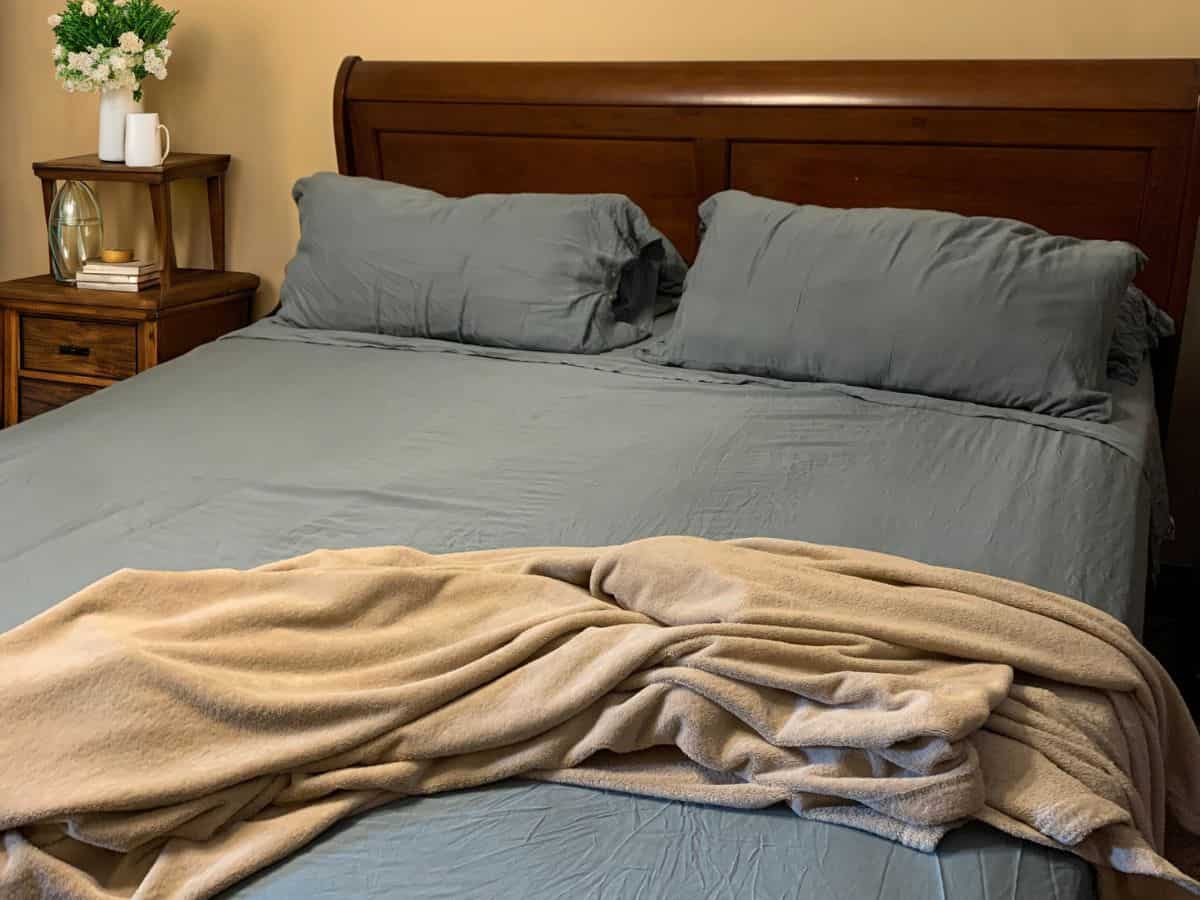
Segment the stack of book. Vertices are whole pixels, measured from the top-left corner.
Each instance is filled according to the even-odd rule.
[[[107,263],[96,260],[88,260],[77,275],[76,286],[81,289],[132,292],[136,292],[156,286],[159,282],[159,268],[157,264],[135,260],[124,263]]]

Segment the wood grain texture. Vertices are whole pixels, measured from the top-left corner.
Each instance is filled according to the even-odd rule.
[[[222,272],[226,271],[226,224],[225,201],[225,174],[210,176],[206,179],[213,271]]]
[[[4,343],[2,378],[0,376],[0,390],[3,394],[3,421],[6,426],[16,424],[19,418],[18,374],[20,355],[20,331],[19,312],[6,308],[3,312],[0,336]]]
[[[19,382],[19,421],[26,421],[36,416],[62,406],[77,399],[94,393],[102,388],[96,385],[74,384],[26,378],[21,378]]]
[[[158,340],[158,322],[152,320],[140,323],[137,327],[137,361],[138,371],[143,371],[153,367],[159,363]]]
[[[178,269],[171,289],[162,291],[150,290],[134,293],[81,289],[56,283],[48,274],[0,283],[0,305],[17,306],[26,311],[60,311],[65,305],[94,314],[136,319],[155,318],[169,314],[177,308],[219,297],[256,291],[260,280],[256,275],[242,272],[216,272],[198,269]]]
[[[573,63],[430,63],[357,60],[348,75],[345,93],[349,101],[535,102],[553,104],[696,106],[917,106],[999,108],[1126,109],[1194,110],[1200,72],[1194,60],[824,61]]]
[[[152,323],[156,328],[155,349],[155,358],[158,363],[169,361],[196,347],[249,324],[253,295],[249,293],[225,299],[218,303],[188,307],[177,314]]]
[[[41,185],[44,211],[43,220],[46,224],[47,230],[49,230],[49,221],[52,207],[56,192],[56,181],[51,179],[41,181]],[[54,254],[48,243],[48,255],[50,263],[50,271],[53,272],[54,266]]]
[[[80,319],[21,316],[21,369],[119,379],[133,375],[138,370],[137,357],[136,330],[128,325]]]
[[[1121,111],[1009,109],[810,107],[611,107],[550,105],[366,101],[348,104],[346,138],[365,154],[373,152],[369,142],[377,135],[393,131],[427,135],[480,134],[585,138],[800,141],[855,143],[936,144],[947,143],[1010,146],[1127,147],[1139,150],[1168,140],[1186,143],[1196,115],[1177,111]],[[376,154],[356,159],[354,172],[363,172],[378,162]]]
[[[226,154],[204,154],[172,152],[161,166],[133,168],[120,163],[102,162],[97,155],[91,154],[37,162],[33,163],[33,172],[41,179],[130,182],[149,184],[164,184],[174,180],[223,174],[228,168],[232,157]]]
[[[66,384],[81,385],[88,385],[98,387],[104,387],[114,383],[114,379],[97,377],[85,375],[57,373],[19,369],[18,377]]]
[[[177,268],[173,237],[173,221],[171,188],[169,184],[151,184],[149,188],[159,254],[161,292],[168,292],[175,282]]]
[[[107,295],[112,305],[95,305],[92,292],[55,284],[48,276],[0,283],[0,307],[3,313],[3,351],[0,355],[0,382],[4,425],[11,425],[154,366],[248,323],[259,279],[244,273],[217,273],[201,270],[191,282],[186,301],[176,292],[169,306],[146,305],[145,296],[156,292]]]
[[[351,155],[352,147],[346,136],[349,126],[346,90],[352,71],[361,60],[359,56],[347,56],[341,63],[335,80],[333,114],[334,137],[339,171],[349,171],[355,166]]]
[[[735,143],[731,150],[730,187],[793,202],[838,207],[887,206],[924,209],[949,209],[965,214],[1016,218],[1056,233],[1069,233],[1088,238],[1119,239],[1138,234],[1141,199],[1147,183],[1148,153],[1135,150],[1056,149],[946,145],[917,146],[877,144],[767,143]],[[1096,190],[1097,181],[1108,185],[1103,193]]]
[[[576,139],[572,138],[458,134],[433,135],[389,132],[378,135],[380,177],[393,181],[419,184],[449,195],[461,196],[492,191],[497,183],[503,183],[507,192],[602,193],[625,193],[639,204],[657,227],[677,238],[677,246],[685,256],[694,256],[696,236],[693,224],[698,190],[693,142],[685,140]]]

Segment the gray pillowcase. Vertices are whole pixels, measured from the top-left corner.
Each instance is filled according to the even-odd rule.
[[[642,352],[643,358],[663,364],[775,377],[856,384],[1102,421],[1109,418],[1111,399],[1106,389],[1106,358],[1119,302],[1145,258],[1132,244],[1057,237],[1018,221],[927,211],[888,209],[833,209],[789,204],[728,190],[710,197],[700,209],[705,234],[670,335]]]
[[[596,353],[633,343],[650,335],[660,280],[681,282],[687,265],[632,201],[621,195],[484,194],[455,200],[431,191],[375,180],[322,173],[297,181],[292,193],[300,212],[301,238],[281,291],[280,321],[298,327],[416,336],[495,346],[562,352]]]
[[[1158,345],[1161,339],[1172,336],[1175,332],[1175,325],[1170,316],[1157,307],[1147,295],[1135,286],[1131,286],[1122,299],[1108,356],[1107,369],[1109,378],[1130,385],[1137,383],[1142,363]]]

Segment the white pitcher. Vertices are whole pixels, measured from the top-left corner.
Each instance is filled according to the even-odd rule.
[[[126,119],[124,156],[126,165],[137,167],[153,167],[162,165],[170,151],[170,137],[169,130],[161,124],[157,113],[139,113],[128,115]],[[160,133],[165,134],[165,148],[160,140]]]

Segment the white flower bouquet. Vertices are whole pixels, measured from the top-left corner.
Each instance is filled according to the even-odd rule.
[[[153,0],[70,0],[62,13],[50,16],[48,22],[57,38],[53,56],[57,78],[68,92],[132,90],[135,102],[142,99],[141,82],[150,75],[162,81],[167,75],[167,64],[172,54],[167,38],[178,12],[166,10]]]

